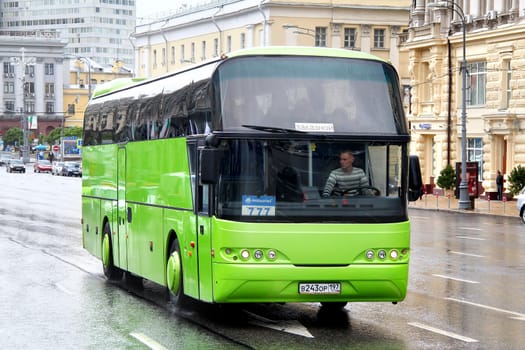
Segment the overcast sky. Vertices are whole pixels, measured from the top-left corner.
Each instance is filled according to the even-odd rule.
[[[178,1],[162,0],[136,0],[136,10],[137,18],[143,17],[147,17],[149,15],[166,10],[172,7]]]

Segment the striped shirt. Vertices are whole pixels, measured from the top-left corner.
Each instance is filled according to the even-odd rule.
[[[346,193],[349,195],[358,195],[358,187],[364,187],[368,186],[368,181],[366,175],[362,169],[353,167],[351,173],[346,172],[340,168],[333,170],[330,174],[328,178],[323,192],[323,196],[326,197],[332,195],[343,195],[344,191],[350,190]]]

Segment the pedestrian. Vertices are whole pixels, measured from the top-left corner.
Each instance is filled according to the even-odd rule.
[[[51,151],[49,154],[49,158],[48,156],[50,163],[53,163],[54,157],[54,155]]]
[[[497,192],[497,198],[498,200],[502,200],[503,191],[503,187],[504,179],[502,174],[500,170],[499,171],[498,169],[496,178]]]

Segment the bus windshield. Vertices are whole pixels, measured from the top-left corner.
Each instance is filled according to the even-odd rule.
[[[402,107],[399,98],[397,75],[390,66],[382,62],[359,59],[292,56],[286,57],[255,56],[232,59],[219,66],[215,78],[220,104],[218,114],[222,117],[223,130],[247,130],[242,125],[254,125],[278,127],[289,130],[363,134],[398,134],[405,129]]]
[[[407,220],[406,205],[402,195],[404,165],[402,161],[405,151],[404,146],[381,143],[353,143],[337,141],[309,140],[294,139],[280,140],[271,139],[250,139],[222,140],[220,147],[222,156],[220,173],[217,190],[217,216],[225,219],[243,221],[285,222],[390,222]],[[360,174],[360,178],[348,188],[327,185],[331,172],[343,166],[340,158],[344,152],[352,153],[352,174]]]

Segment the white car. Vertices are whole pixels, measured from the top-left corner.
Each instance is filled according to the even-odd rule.
[[[525,223],[525,186],[519,193],[516,197],[517,201],[517,207],[518,211],[523,223]]]
[[[65,162],[56,161],[54,162],[53,162],[51,174],[60,176],[62,174],[62,170],[64,163]]]

